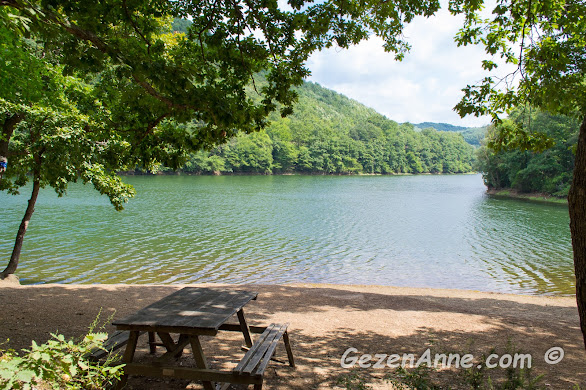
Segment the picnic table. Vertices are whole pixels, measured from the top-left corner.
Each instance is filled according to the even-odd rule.
[[[272,324],[266,327],[250,326],[246,322],[243,307],[258,296],[257,292],[219,288],[186,287],[148,306],[125,318],[113,322],[118,331],[128,331],[128,341],[122,358],[125,365],[125,373],[118,387],[124,387],[128,375],[136,375],[178,378],[203,381],[204,390],[214,390],[214,382],[224,383],[224,387],[218,384],[218,388],[227,388],[229,383],[254,384],[255,389],[261,389],[264,371],[269,360],[273,357],[277,342],[283,337],[290,365],[295,366],[287,332],[287,324]],[[220,330],[241,332],[248,351],[233,371],[222,371],[209,368],[201,343],[200,336],[216,336]],[[139,336],[148,331],[151,352],[155,352],[156,344],[164,346],[167,352],[151,363],[141,364],[133,362]],[[171,364],[182,354],[184,347],[190,344],[197,367],[181,367]],[[226,323],[234,314],[238,315],[238,324]],[[254,344],[251,333],[262,334]],[[154,334],[158,334],[161,344],[155,343]],[[176,342],[172,335],[178,335]]]

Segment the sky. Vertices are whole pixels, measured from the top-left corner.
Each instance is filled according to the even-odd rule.
[[[430,18],[418,17],[410,25],[406,26],[404,34],[412,48],[402,62],[395,61],[393,53],[385,53],[382,47],[382,40],[373,38],[347,50],[333,48],[316,53],[311,57],[307,65],[312,74],[308,79],[325,87],[341,93],[366,105],[395,121],[416,123],[425,122],[440,122],[469,127],[482,126],[490,123],[490,118],[469,116],[462,119],[453,109],[463,95],[462,89],[471,84],[475,84],[487,75],[481,68],[481,61],[486,58],[483,48],[478,46],[457,47],[453,40],[454,35],[462,24],[462,18],[451,16],[447,9],[441,9],[436,16]]]

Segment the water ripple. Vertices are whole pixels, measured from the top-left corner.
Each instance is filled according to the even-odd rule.
[[[489,198],[478,175],[456,176],[364,177],[133,177],[125,179],[136,186],[138,194],[123,213],[116,213],[105,199],[82,185],[72,185],[66,198],[56,198],[51,191],[43,191],[25,240],[19,272],[24,283],[193,283],[197,282],[266,283],[316,282],[459,288],[493,291],[568,295],[573,293],[574,283],[567,208]],[[0,193],[4,219],[0,223],[0,248],[0,257],[8,258],[27,196],[11,197]]]

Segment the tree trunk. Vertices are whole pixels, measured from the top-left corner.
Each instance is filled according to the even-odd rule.
[[[19,122],[24,118],[24,114],[20,113],[17,113],[12,115],[7,116],[5,120],[2,124],[2,127],[0,135],[0,181],[3,177],[3,173],[7,170],[9,147],[10,140],[15,129]]]
[[[33,171],[33,185],[31,197],[28,202],[27,208],[17,233],[13,250],[10,260],[6,268],[0,274],[0,279],[3,279],[10,274],[14,274],[17,268],[24,238],[26,232],[33,213],[40,187],[40,177],[41,157],[38,153],[35,157],[35,165]]]
[[[2,137],[0,137],[0,156],[8,157],[8,148],[10,140],[16,126],[25,116],[21,113],[18,113],[8,116],[2,124]]]
[[[585,348],[586,348],[586,115],[580,127],[580,128],[571,188],[568,197],[570,220],[570,226],[572,242],[576,282],[576,296],[581,329],[583,335]]]

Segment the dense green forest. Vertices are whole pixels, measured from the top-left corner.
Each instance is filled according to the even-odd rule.
[[[509,128],[516,126],[524,129],[525,133],[531,136],[544,134],[553,146],[542,152],[538,152],[527,150],[523,151],[515,148],[495,150],[485,145],[478,149],[478,170],[482,172],[485,184],[490,189],[511,189],[524,193],[537,192],[544,193],[559,197],[566,197],[571,183],[574,160],[573,149],[577,142],[579,124],[578,120],[569,117],[558,115],[551,115],[540,111],[525,112],[521,110],[515,110],[501,126]],[[490,127],[487,136],[487,142],[499,135],[499,129]]]
[[[232,173],[277,173],[344,174],[358,173],[371,174],[424,173],[456,173],[471,172],[474,162],[474,148],[467,143],[458,132],[440,132],[429,128],[418,132],[412,124],[399,124],[357,102],[314,83],[307,82],[297,89],[299,100],[292,115],[282,118],[277,115],[272,116],[270,125],[263,131],[247,135],[243,134],[236,137],[210,151],[202,151],[192,156],[183,168],[182,172],[207,174]]]

